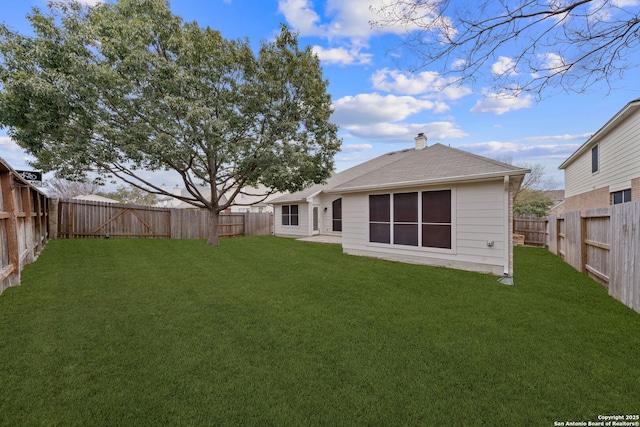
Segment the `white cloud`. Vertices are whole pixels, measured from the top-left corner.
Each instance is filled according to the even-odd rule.
[[[29,167],[28,162],[34,159],[30,156],[8,136],[0,136],[0,158],[4,159],[9,165],[15,169],[21,169]]]
[[[400,93],[410,95],[427,95],[433,97],[455,100],[465,96],[471,93],[471,89],[454,84],[454,78],[446,78],[442,76],[437,72],[427,71],[419,73],[409,73],[398,70],[392,70],[385,68],[375,72],[372,76],[372,82],[375,89],[382,90],[387,92]]]
[[[312,49],[324,63],[329,64],[355,65],[367,64],[371,64],[373,55],[360,52],[358,48],[347,49],[343,47],[337,48],[328,48],[326,49],[320,46],[314,46]]]
[[[434,143],[441,140],[459,138],[467,136],[465,132],[456,127],[455,123],[449,122],[413,123],[392,123],[387,122],[368,125],[354,125],[342,126],[343,130],[347,130],[351,136],[372,141],[404,142],[414,144],[414,137],[421,132],[425,133],[429,138],[430,143]]]
[[[520,150],[520,146],[517,144],[508,142],[488,141],[486,142],[462,145],[461,147],[466,149],[470,149],[476,152],[482,152],[490,156],[502,155],[518,153]]]
[[[461,58],[458,58],[451,63],[451,68],[454,70],[458,70],[462,68],[466,63],[466,60]]]
[[[341,151],[343,153],[350,153],[367,151],[372,149],[373,145],[364,143],[366,144],[346,144],[342,146]]]
[[[309,0],[279,0],[279,9],[289,24],[297,30],[304,36],[319,36],[329,38],[348,38],[362,40],[367,40],[375,34],[384,33],[403,33],[407,30],[406,26],[386,26],[382,28],[372,28],[370,22],[381,20],[379,16],[370,9],[380,8],[386,0],[328,0],[324,2]],[[324,4],[324,10],[319,10],[319,6]]]
[[[377,93],[372,93],[343,97],[335,101],[333,105],[334,111],[332,118],[338,125],[346,125],[350,124],[365,125],[383,122],[394,122],[403,120],[412,115],[425,110],[432,110],[439,106],[435,103],[428,100],[422,100],[409,96],[381,95]]]
[[[313,8],[313,2],[309,0],[279,0],[279,11],[283,13],[288,23],[302,34],[305,35],[322,35],[326,31],[319,27],[320,18]]]
[[[555,53],[538,54],[537,57],[540,60],[539,71],[546,73],[544,74],[553,73],[564,73],[568,69],[563,57]],[[539,75],[534,75],[535,77]]]
[[[611,3],[620,8],[639,6],[640,4],[640,0],[615,0]]]
[[[485,98],[484,98],[479,101],[471,108],[470,112],[475,114],[480,113],[490,113],[498,115],[501,115],[507,112],[531,107],[534,99],[532,95],[526,94],[517,97],[513,96],[506,96],[498,94],[486,94]]]
[[[499,56],[498,61],[491,65],[491,69],[492,73],[497,76],[501,76],[508,75],[513,76],[518,74],[516,70],[516,62],[511,58],[503,56]]]
[[[526,137],[521,140],[526,141],[556,141],[579,140],[585,140],[591,137],[593,133],[584,133],[580,134],[571,135],[573,134],[552,135],[542,136]]]
[[[75,0],[79,3],[89,6],[94,6],[98,4],[103,2],[103,0]],[[73,0],[62,0],[64,2],[69,3]]]
[[[486,141],[485,142],[461,145],[460,147],[467,150],[492,158],[507,156],[515,158],[524,158],[529,159],[533,158],[546,159],[565,159],[577,149],[582,144],[522,144],[515,142]],[[553,139],[552,135],[551,137],[538,137],[538,140]],[[529,143],[534,138],[525,138]]]

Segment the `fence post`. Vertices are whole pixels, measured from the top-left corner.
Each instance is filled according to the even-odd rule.
[[[9,268],[7,272],[7,281],[6,286],[2,284],[4,281],[0,282],[0,293],[7,287],[19,283],[20,277],[19,252],[18,230],[17,221],[17,216],[15,200],[13,190],[13,177],[11,172],[7,171],[0,175],[0,184],[4,210],[7,214],[5,230]]]
[[[581,222],[580,233],[581,255],[581,267],[580,271],[585,274],[587,271],[586,267],[588,262],[587,245],[587,219],[582,213],[580,217]]]
[[[58,221],[59,209],[59,198],[50,199],[49,207],[48,226],[50,235],[50,239],[58,239],[59,227]]]

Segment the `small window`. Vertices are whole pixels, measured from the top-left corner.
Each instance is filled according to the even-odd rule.
[[[282,226],[299,226],[299,214],[298,205],[282,205]]]
[[[592,156],[592,173],[598,172],[599,168],[599,147],[600,146],[596,145],[592,148],[591,152]]]
[[[626,189],[624,190],[623,190],[611,193],[612,199],[612,204],[619,204],[629,202],[631,201],[631,189]]]

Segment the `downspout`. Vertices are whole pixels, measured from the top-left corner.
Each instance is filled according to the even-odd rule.
[[[314,235],[313,230],[313,206],[314,200],[316,193],[306,198],[307,206],[307,236],[312,236]]]
[[[505,244],[506,246],[504,250],[503,261],[504,264],[503,277],[498,280],[504,284],[513,285],[513,280],[511,276],[510,261],[513,249],[512,234],[512,215],[510,199],[511,199],[510,188],[510,179],[509,175],[504,175],[504,190],[505,196],[503,199],[503,204],[505,223]]]

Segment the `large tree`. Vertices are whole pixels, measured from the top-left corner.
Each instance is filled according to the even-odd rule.
[[[216,31],[183,21],[172,13],[166,0],[121,0],[114,4],[103,3],[91,8],[75,3],[53,3],[46,12],[36,9],[28,16],[35,36],[22,35],[0,25],[0,125],[8,126],[10,136],[35,157],[34,166],[68,179],[84,179],[88,171],[104,177],[116,177],[129,184],[154,194],[172,196],[210,211],[209,245],[218,245],[218,216],[246,186],[263,184],[272,191],[294,191],[326,179],[333,168],[333,158],[340,146],[336,126],[330,122],[331,101],[318,59],[309,48],[299,49],[296,35],[284,26],[272,41],[262,43],[255,53],[247,40],[226,40]],[[189,196],[175,196],[151,181],[143,171],[173,170],[180,176]]]
[[[495,78],[495,89],[502,93],[516,95],[524,91],[539,95],[548,87],[552,86],[575,92],[585,91],[595,83],[604,81],[609,84],[626,70],[640,65],[640,4],[636,1],[604,0],[382,0],[382,6],[372,8],[379,18],[373,25],[385,28],[403,29],[407,32],[402,46],[410,51],[414,60],[410,67],[415,69],[437,67],[444,73],[457,76],[465,83],[482,75]]]

